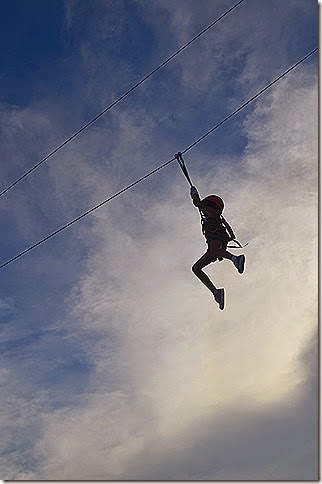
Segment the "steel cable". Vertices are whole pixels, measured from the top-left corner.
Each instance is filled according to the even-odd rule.
[[[142,79],[102,111],[72,135],[26,172],[12,183],[0,193],[0,197],[2,196],[26,177],[38,167],[45,162],[67,144],[108,111],[138,87],[155,73],[158,71],[201,36],[227,15],[245,0],[240,0],[215,20],[183,46],[174,53]]]
[[[84,213],[50,234],[41,240],[26,249],[7,261],[0,265],[0,270],[4,267],[54,236],[105,204],[123,193],[142,181],[163,168],[168,165],[176,159],[175,155],[174,157],[132,183],[110,197]],[[276,78],[270,83],[229,115],[190,145],[190,146],[181,152],[182,154],[190,150],[216,129],[245,107],[290,72],[318,50],[317,47],[293,65],[282,74]]]

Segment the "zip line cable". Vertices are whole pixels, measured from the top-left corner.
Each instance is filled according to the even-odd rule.
[[[181,153],[183,154],[193,148],[195,145],[201,141],[224,123],[254,100],[273,85],[304,61],[319,49],[317,47],[314,49],[287,70],[281,75],[274,80],[264,88],[242,105],[225,118],[222,121],[212,128],[188,147]]]
[[[0,266],[1,269],[20,257],[46,241],[73,224],[102,206],[123,193],[150,176],[163,168],[172,162],[177,159],[175,155],[174,157],[153,170],[105,200],[68,223],[50,234],[38,242],[23,251],[14,257],[8,260]],[[246,102],[243,104],[206,133],[184,150],[181,152],[182,154],[190,150],[198,143],[229,119],[254,100],[273,85],[285,76],[318,50],[318,46],[279,76]]]
[[[52,151],[45,157],[16,180],[0,193],[0,197],[7,192],[22,180],[43,163],[56,153],[68,143],[72,140],[93,123],[102,116],[109,110],[123,99],[138,87],[150,77],[164,66],[191,44],[200,37],[222,19],[243,2],[245,0],[239,0],[239,1],[194,37],[152,71],[128,90],[115,101],[97,115]]]

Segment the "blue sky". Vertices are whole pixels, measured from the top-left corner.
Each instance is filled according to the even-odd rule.
[[[1,2],[2,18],[7,20],[2,23],[1,36],[1,45],[7,47],[2,49],[1,58],[2,74],[3,100],[16,104],[23,105],[31,101],[39,92],[43,92],[43,88],[49,77],[55,76],[57,83],[64,80],[60,61],[65,52],[64,30],[62,26],[64,19],[64,6],[62,1],[45,1],[24,2],[18,1],[11,2],[5,1]]]
[[[261,97],[184,156],[192,178],[202,196],[217,192],[226,202],[225,214],[242,241],[251,242],[246,251],[247,269],[242,278],[225,262],[209,267],[208,274],[227,291],[227,309],[220,314],[211,297],[189,270],[205,249],[197,211],[192,207],[187,183],[174,163],[0,271],[0,334],[1,428],[0,466],[3,479],[250,479],[314,479],[316,475],[316,437],[317,209],[317,57],[316,53]],[[0,199],[1,263],[105,199],[184,149],[317,45],[317,2],[309,0],[247,0],[155,75]],[[0,114],[1,118],[1,191],[232,5],[230,0],[152,0],[38,1],[1,0]]]

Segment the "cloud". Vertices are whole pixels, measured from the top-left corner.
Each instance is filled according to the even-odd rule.
[[[157,439],[149,447],[149,453],[144,466],[141,465],[143,456],[136,455],[128,472],[133,479],[167,479],[204,480],[210,479],[223,480],[259,480],[268,479],[277,480],[315,479],[317,475],[317,444],[316,417],[318,409],[316,396],[317,374],[316,333],[306,348],[307,354],[311,353],[311,363],[315,368],[315,377],[292,394],[293,398],[259,407],[246,400],[237,401],[234,405],[216,408],[214,411],[195,419],[185,430],[165,444]]]
[[[5,479],[312,479],[316,478],[316,404],[317,234],[317,160],[316,114],[317,96],[316,73],[312,66],[305,64],[259,100],[240,124],[246,143],[244,152],[216,156],[216,148],[203,149],[200,145],[185,158],[202,195],[216,191],[226,200],[226,215],[242,241],[249,241],[246,273],[241,277],[227,261],[207,268],[215,283],[227,289],[227,309],[220,313],[210,295],[189,270],[205,249],[197,213],[189,201],[188,186],[174,163],[90,216],[87,221],[24,260],[15,279],[8,270],[2,280],[3,287],[15,284],[13,317],[2,334],[5,344],[4,364],[0,377],[8,389],[1,427],[8,429],[1,456]],[[33,181],[28,196],[40,201],[42,182],[46,178],[44,203],[36,210],[36,202],[29,211],[31,218],[42,212],[44,218],[37,219],[38,231],[49,229],[46,217],[58,224],[63,214],[67,221],[89,206],[94,205],[172,156],[175,145],[203,128],[191,117],[168,136],[171,115],[179,113],[178,98],[186,100],[186,112],[195,108],[191,99],[162,80],[113,112],[71,145]],[[82,70],[93,60],[93,70],[83,81],[88,84],[86,103],[92,98],[91,88],[102,83],[101,58],[82,55]],[[191,2],[184,23],[189,27],[197,8]],[[151,105],[154,86],[161,86],[162,96]],[[152,18],[160,4],[153,3],[145,18]],[[174,5],[174,22],[179,16],[182,2]],[[44,108],[40,104],[29,113],[31,118]],[[70,29],[80,20],[69,15]],[[54,133],[70,127],[68,119]],[[9,302],[10,295],[5,292],[0,301]],[[230,141],[238,134],[229,128]],[[166,36],[158,42],[166,49]],[[181,71],[182,87],[187,82]],[[88,53],[94,47],[88,40]]]
[[[179,175],[175,177],[167,193],[154,200],[152,195],[132,193],[130,199],[136,208],[136,223],[131,223],[132,213],[126,211],[129,200],[119,201],[122,220],[118,220],[118,213],[101,212],[92,228],[97,248],[87,261],[87,267],[68,302],[79,331],[91,335],[90,344],[85,351],[95,370],[79,406],[54,410],[44,418],[43,436],[34,448],[40,466],[30,475],[38,479],[253,479],[313,479],[316,475],[316,381],[311,379],[316,373],[315,338],[307,342],[315,327],[316,317],[316,241],[312,240],[315,233],[316,197],[306,195],[315,170],[315,124],[316,86],[308,71],[294,76],[275,90],[246,120],[245,127],[249,142],[244,158],[244,182],[238,185],[239,175],[223,169],[216,175],[216,187],[222,186],[227,208],[235,217],[234,223],[243,238],[250,237],[247,271],[242,278],[225,262],[209,269],[215,280],[222,281],[228,292],[227,309],[221,317],[207,292],[190,273],[190,266],[202,248],[197,215],[192,209],[185,192],[178,191]],[[215,178],[215,169],[201,188],[206,192]],[[296,124],[296,111],[307,117],[307,124]],[[294,267],[295,255],[304,249],[304,255]],[[297,234],[289,248],[289,232]],[[306,219],[305,230],[298,230],[302,219]],[[285,107],[294,103],[298,107],[292,112]],[[170,216],[174,206],[181,217]]]

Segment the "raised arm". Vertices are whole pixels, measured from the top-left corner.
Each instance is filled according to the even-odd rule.
[[[196,188],[197,187],[192,186],[190,190],[190,194],[194,205],[199,208],[201,208],[201,202],[199,194]]]

